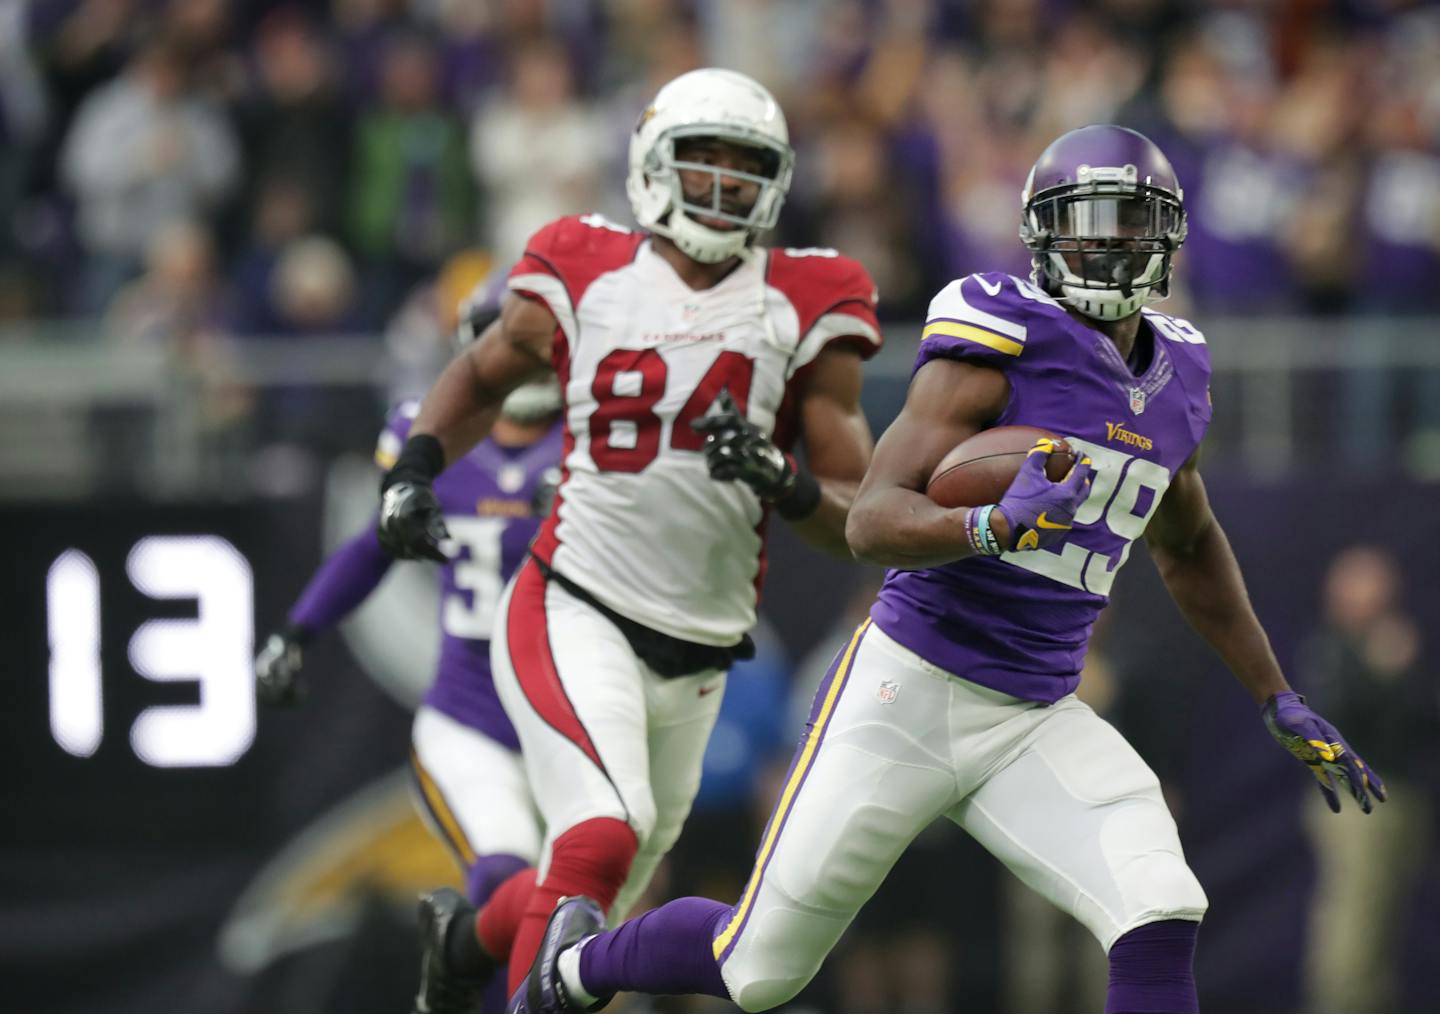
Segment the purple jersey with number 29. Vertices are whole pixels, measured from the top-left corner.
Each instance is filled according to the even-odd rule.
[[[966,559],[921,571],[890,571],[871,613],[875,623],[890,636],[935,665],[964,679],[1025,699],[1054,702],[1076,688],[1091,629],[1134,539],[1140,537],[1174,474],[1197,450],[1211,417],[1208,352],[1203,336],[1187,322],[1145,308],[1139,341],[1153,335],[1153,354],[1143,373],[1134,374],[1109,338],[1084,324],[1029,282],[1004,274],[974,274],[950,283],[931,303],[914,369],[940,357],[1001,369],[1010,384],[1010,402],[994,425],[1032,425],[1058,433],[1092,458],[1095,470],[1091,493],[1075,517],[1075,529],[1056,548]]]

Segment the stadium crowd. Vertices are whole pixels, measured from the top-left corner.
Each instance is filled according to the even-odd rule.
[[[790,245],[837,245],[862,259],[878,280],[887,317],[913,320],[940,284],[981,264],[1028,270],[1015,236],[1018,188],[1042,140],[1082,122],[1122,121],[1155,136],[1176,162],[1192,214],[1182,301],[1206,313],[1437,311],[1440,261],[1440,9],[1396,0],[1176,3],[1163,0],[792,0],[786,3],[601,0],[256,0],[9,0],[0,14],[0,319],[108,314],[118,334],[181,341],[200,335],[293,335],[382,329],[436,275],[455,286],[515,257],[532,227],[557,215],[594,207],[627,221],[621,182],[628,129],[658,83],[699,64],[730,66],[754,74],[776,90],[792,123],[800,168],[779,239]]]
[[[781,97],[797,149],[797,173],[777,242],[838,247],[865,263],[879,284],[883,319],[914,322],[945,281],[980,268],[1028,272],[1028,255],[1016,239],[1022,177],[1047,139],[1081,123],[1117,121],[1147,132],[1171,155],[1185,189],[1191,224],[1172,310],[1202,315],[1440,315],[1440,5],[1388,0],[432,0],[0,0],[0,325],[61,317],[104,320],[103,334],[204,362],[247,338],[386,332],[411,391],[425,388],[440,362],[458,299],[478,280],[514,261],[533,228],[562,214],[595,209],[628,223],[623,181],[628,132],[659,84],[697,65],[729,66],[758,77]],[[1066,983],[1090,975],[1046,916],[1017,912],[988,877],[964,872],[946,883],[1026,931],[997,942],[988,924],[965,927],[963,943],[896,921],[929,893],[936,869],[955,872],[954,840],[941,839],[903,870],[826,988],[843,1014],[880,1010],[899,979],[918,984],[905,1009],[942,1011],[969,969],[979,974],[1015,946],[1045,953],[1004,986],[1010,1010],[1079,1009]],[[733,891],[768,807],[754,800],[753,785],[779,779],[795,722],[767,727],[790,688],[823,671],[829,656],[795,666],[761,653],[773,672],[733,697],[732,784],[713,778],[695,816],[712,850],[702,861],[681,849],[672,872],[675,889]],[[1375,668],[1358,647],[1371,625],[1330,619],[1331,693]],[[217,417],[247,413],[251,396],[235,388],[206,404]],[[1372,383],[1355,391],[1373,420],[1384,417],[1383,390]],[[1391,688],[1412,678],[1409,658],[1373,678]],[[1375,424],[1353,455],[1370,455],[1383,427]],[[1396,758],[1382,769],[1425,782]],[[1021,999],[1026,990],[1045,993],[1048,1009]],[[1056,940],[1034,944],[1035,923]]]

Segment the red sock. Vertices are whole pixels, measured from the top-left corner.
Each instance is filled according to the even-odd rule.
[[[612,818],[595,818],[572,827],[557,838],[552,848],[551,861],[544,880],[531,892],[510,952],[508,994],[513,995],[527,974],[539,950],[550,915],[561,897],[584,895],[594,898],[607,913],[625,880],[638,848],[638,842],[632,829],[625,822]]]
[[[526,906],[535,887],[537,870],[533,867],[527,867],[503,882],[476,916],[476,935],[485,951],[500,964],[508,962]]]

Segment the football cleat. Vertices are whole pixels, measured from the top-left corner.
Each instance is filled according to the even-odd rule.
[[[598,903],[589,897],[578,896],[560,899],[547,924],[540,949],[526,977],[510,1001],[506,1014],[567,1014],[580,1011],[598,1011],[608,1004],[611,997],[600,998],[589,1006],[583,1006],[567,994],[560,975],[558,960],[562,952],[605,929],[605,915]]]
[[[441,888],[421,897],[418,910],[422,947],[421,981],[411,1014],[479,1014],[484,988],[490,979],[490,974],[461,975],[450,969],[447,954],[447,938],[450,926],[458,919],[473,918],[474,910],[459,892],[449,888]]]

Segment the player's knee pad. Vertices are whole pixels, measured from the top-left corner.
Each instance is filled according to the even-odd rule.
[[[593,898],[608,910],[625,881],[638,849],[638,842],[635,831],[625,822],[612,818],[596,818],[579,823],[561,834],[552,845],[550,863],[544,879],[544,886],[565,895],[583,894]]]
[[[793,1000],[809,982],[811,977],[802,978],[768,979],[732,984],[727,976],[725,980],[734,1003],[746,1012],[757,1012],[770,1010]]]
[[[1140,925],[1160,919],[1180,919],[1199,923],[1208,909],[1208,900],[1197,878],[1182,857],[1167,851],[1155,851],[1135,858],[1125,869],[1126,920],[1117,928],[1120,934]]]

